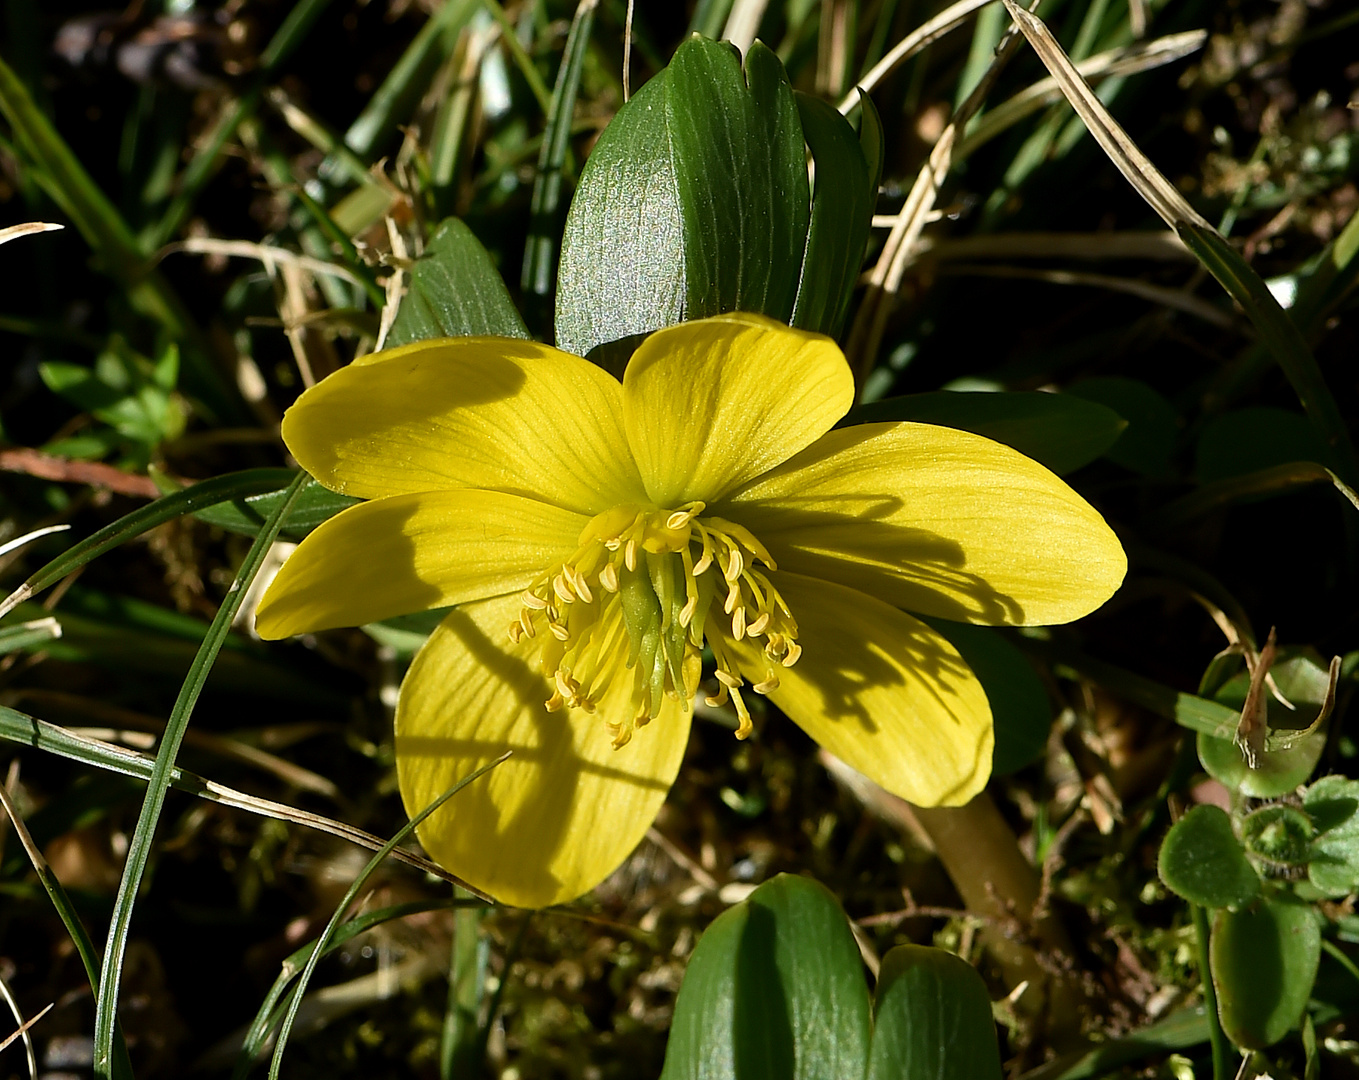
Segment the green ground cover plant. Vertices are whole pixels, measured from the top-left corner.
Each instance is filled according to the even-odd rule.
[[[1359,244],[1359,14],[1337,1],[814,0],[629,3],[624,0],[146,0],[123,8],[10,1],[0,22],[0,576],[0,805],[0,1036],[6,1076],[732,1077],[1325,1078],[1359,1075],[1359,748],[1347,724],[1359,654],[1359,461],[1354,452]],[[648,669],[602,767],[651,740],[696,691],[690,737],[666,742],[673,768],[622,828],[600,783],[602,817],[574,845],[500,833],[485,809],[545,805],[530,745],[509,739],[433,773],[411,764],[412,717],[474,713],[473,680],[501,661],[434,662],[489,591],[417,596],[381,532],[360,533],[320,593],[298,584],[312,557],[393,494],[353,484],[325,456],[383,454],[396,435],[364,418],[465,390],[509,357],[536,357],[627,399],[631,451],[575,457],[557,512],[584,513],[610,557],[571,556],[571,575],[525,579],[519,637],[582,632],[563,607],[620,595],[618,680]],[[761,424],[804,393],[785,457],[894,432],[900,514],[946,505],[963,555],[924,586],[819,571],[818,551],[884,566],[862,529],[882,507],[771,552],[759,543],[794,500],[830,499],[820,488],[776,491],[782,459],[656,359],[662,343],[700,368],[704,334],[724,341],[712,372],[751,371],[740,398]],[[844,699],[889,735],[907,686],[932,686],[942,711],[912,738],[841,738],[797,634],[861,680]],[[623,521],[571,493],[639,464],[650,504]],[[509,496],[466,479],[439,538],[505,521],[468,501]],[[579,650],[552,690],[573,724],[596,705]],[[901,609],[916,613],[914,665],[856,665],[855,657],[895,655]],[[389,351],[442,366],[443,382],[394,377]],[[828,633],[817,620],[846,583],[867,596]],[[637,420],[646,394],[714,425]],[[553,453],[500,420],[528,475]],[[941,766],[937,747],[986,747],[991,765]],[[915,486],[927,462],[957,461],[943,496]],[[698,487],[674,470],[726,432]],[[335,419],[305,420],[343,387],[368,387]]]

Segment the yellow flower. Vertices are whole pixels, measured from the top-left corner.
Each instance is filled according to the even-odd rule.
[[[363,358],[304,393],[283,419],[283,437],[299,462],[327,488],[366,499],[318,527],[289,559],[259,605],[257,629],[270,639],[456,604],[411,665],[396,708],[396,753],[405,806],[416,813],[459,778],[512,748],[515,755],[424,823],[419,836],[433,859],[506,903],[535,907],[576,897],[596,885],[626,858],[654,819],[680,767],[707,642],[716,665],[717,702],[730,700],[747,736],[750,694],[765,694],[819,743],[891,791],[921,805],[963,804],[986,784],[992,751],[991,711],[980,685],[948,641],[900,608],[952,620],[1011,625],[1069,622],[1101,605],[1121,583],[1127,563],[1103,518],[1058,478],[1018,452],[978,436],[929,424],[879,423],[831,430],[853,402],[852,373],[832,340],[743,313],[673,326],[649,336],[632,357],[621,384],[592,363],[534,342],[482,337],[424,342]]]

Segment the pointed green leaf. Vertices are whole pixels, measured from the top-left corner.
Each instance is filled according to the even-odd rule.
[[[526,338],[530,336],[489,254],[464,222],[454,217],[442,222],[430,240],[425,252],[411,270],[409,286],[385,343],[388,348],[430,338],[481,335]]]
[[[982,979],[969,964],[946,950],[918,945],[893,947],[882,959],[874,1007],[875,1022],[867,1080],[999,1080],[1002,1071],[990,999]]]
[[[683,321],[685,309],[686,281],[683,229],[665,111],[667,73],[663,72],[644,85],[617,114],[600,136],[584,168],[567,217],[558,272],[556,336],[558,347],[583,356],[600,344]]]
[[[585,356],[600,345],[678,322],[736,310],[759,312],[786,322],[792,316],[808,234],[810,198],[802,130],[793,93],[778,58],[758,41],[749,51],[744,68],[731,45],[695,38],[680,45],[670,66],[626,103],[599,139],[582,172],[563,235],[556,310],[556,334],[559,347]]]
[[[1108,459],[1143,476],[1156,477],[1167,474],[1178,435],[1179,417],[1174,407],[1160,394],[1144,382],[1124,377],[1103,377],[1078,380],[1066,389],[1070,394],[1107,406],[1129,424],[1106,455]]]
[[[1201,805],[1193,808],[1168,831],[1159,852],[1158,871],[1166,886],[1189,902],[1210,908],[1238,907],[1248,903],[1259,894],[1260,880],[1233,831],[1230,817],[1217,806]]]
[[[815,177],[805,255],[792,320],[794,326],[838,337],[862,263],[877,196],[856,132],[834,107],[819,99],[798,92],[796,99],[804,135],[814,160]]]
[[[756,889],[749,899],[724,913],[710,925],[693,954],[676,1002],[662,1080],[818,1080],[863,1077],[867,1063],[870,1034],[870,1003],[859,953],[846,918],[836,899],[825,887],[804,878],[782,874]]]
[[[1279,1041],[1298,1023],[1315,981],[1321,946],[1318,916],[1310,905],[1281,900],[1264,900],[1249,910],[1219,912],[1214,921],[1210,947],[1210,966],[1223,1030],[1238,1047],[1258,1050]]]
[[[738,51],[728,44],[691,39],[679,47],[667,71],[666,116],[675,156],[675,172],[684,227],[688,284],[686,318],[699,318],[735,310],[754,311],[787,323],[792,316],[808,229],[810,198],[803,136],[798,111],[787,76],[776,55],[758,41],[748,50],[743,71]]]
[[[1128,425],[1116,411],[1102,404],[1073,395],[1037,392],[969,392],[939,391],[886,399],[853,409],[845,421],[849,423],[904,420],[934,424],[974,432],[1016,449],[1062,476],[1100,457],[1113,446]]]
[[[280,535],[292,540],[300,540],[326,520],[361,500],[332,492],[309,478],[293,503],[280,528]],[[256,536],[276,505],[285,498],[285,488],[216,504],[199,511],[194,515],[200,520],[239,534]]]

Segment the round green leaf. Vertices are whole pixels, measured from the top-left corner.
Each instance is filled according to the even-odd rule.
[[[1295,708],[1290,711],[1269,692],[1265,697],[1270,734],[1267,748],[1253,769],[1248,764],[1242,751],[1230,740],[1199,733],[1197,744],[1200,761],[1208,773],[1229,787],[1250,798],[1274,798],[1290,793],[1309,779],[1327,742],[1324,728],[1303,734],[1316,718],[1329,688],[1329,671],[1310,651],[1291,653],[1281,649],[1282,658],[1270,669],[1277,687]],[[1249,673],[1243,670],[1217,689],[1214,699],[1237,710],[1243,706],[1249,685]]]
[[[1265,900],[1249,910],[1219,912],[1214,921],[1210,942],[1210,965],[1223,1030],[1237,1046],[1247,1049],[1262,1049],[1282,1039],[1299,1021],[1315,980],[1321,949],[1319,923],[1312,906],[1281,900]]]
[[[1165,885],[1188,902],[1211,908],[1238,907],[1250,902],[1259,892],[1259,878],[1233,831],[1230,817],[1217,806],[1195,806],[1170,829],[1162,843],[1158,859],[1158,871]]]
[[[1326,896],[1344,896],[1359,888],[1359,782],[1342,776],[1326,776],[1310,786],[1304,796],[1303,806],[1319,833],[1313,844],[1308,870],[1311,883]]]
[[[971,966],[950,952],[926,946],[908,945],[892,948],[882,959],[874,1007],[875,1021],[867,1080],[1000,1080],[1001,1066],[990,999],[982,979]]]
[[[677,999],[661,1080],[819,1080],[863,1077],[867,1065],[871,1024],[870,1000],[859,952],[841,905],[824,886],[799,876],[781,875],[758,887],[747,900],[719,916],[707,929],[694,952]]]

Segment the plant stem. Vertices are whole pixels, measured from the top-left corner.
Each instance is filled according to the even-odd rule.
[[[1199,905],[1189,904],[1197,937],[1199,966],[1206,1013],[1208,1021],[1214,1080],[1232,1080],[1229,1062],[1229,1046],[1218,1016],[1216,995],[1212,980],[1209,961],[1209,925],[1206,909]]]

